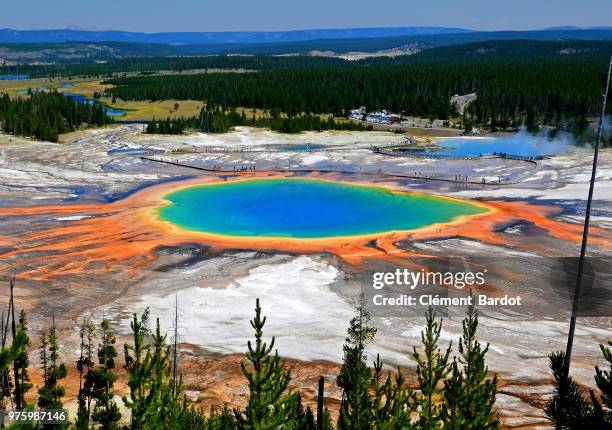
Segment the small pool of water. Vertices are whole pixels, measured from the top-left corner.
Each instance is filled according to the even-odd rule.
[[[141,156],[145,154],[145,149],[141,148],[116,148],[108,151],[107,150],[107,155],[119,154],[135,156]]]
[[[538,136],[533,136],[527,133],[518,133],[518,134],[506,137],[490,138],[454,138],[442,139],[437,142],[441,148],[435,150],[427,151],[428,154],[452,156],[477,156],[498,155],[502,154],[527,157],[539,157],[552,155],[566,152],[570,150],[571,146],[567,141],[560,139],[553,140]]]
[[[316,150],[324,148],[324,146],[322,145],[317,145],[313,144],[311,145],[289,145],[281,147],[282,150],[287,151],[305,151]]]
[[[305,179],[255,179],[227,183],[190,187],[171,193],[165,197],[171,203],[159,209],[159,217],[186,229],[223,235],[240,236],[314,238],[349,236],[415,229],[437,223],[448,222],[460,216],[477,214],[487,211],[482,207],[472,203],[424,194],[398,192],[380,187]]]
[[[15,80],[24,79],[28,79],[31,77],[28,75],[0,75],[0,80]]]
[[[104,106],[104,110],[106,114],[107,115],[111,117],[120,117],[125,116],[126,112],[125,110],[116,109]]]

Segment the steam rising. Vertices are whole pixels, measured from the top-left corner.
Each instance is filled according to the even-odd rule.
[[[568,152],[576,145],[576,140],[573,133],[565,131],[559,131],[555,133],[553,138],[551,138],[550,129],[546,128],[543,129],[535,135],[530,134],[522,127],[517,134],[511,138],[518,140],[518,144],[524,141],[527,145],[531,146],[534,154],[543,155],[553,155]]]

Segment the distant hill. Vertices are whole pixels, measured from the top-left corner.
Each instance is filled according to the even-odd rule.
[[[604,41],[591,41],[581,40],[559,41],[511,40],[492,40],[467,44],[437,47],[423,51],[411,56],[397,57],[395,63],[409,62],[462,61],[484,60],[488,61],[495,60],[519,60],[570,57],[600,57],[606,59],[612,54],[612,39]]]
[[[341,56],[346,53],[383,53],[393,51],[398,53],[413,54],[422,53],[422,58],[455,58],[492,56],[541,56],[546,55],[595,53],[599,46],[587,44],[582,45],[578,42],[603,42],[612,41],[612,29],[549,29],[536,31],[514,31],[423,34],[386,37],[366,37],[331,39],[319,39],[288,42],[258,43],[169,44],[165,43],[73,41],[66,42],[8,43],[0,41],[0,62],[19,63],[104,61],[127,58],[220,55],[289,55],[293,54],[308,55]],[[352,35],[370,31],[366,29],[352,30],[324,30],[329,31],[342,31],[345,36],[353,31]],[[568,42],[563,47],[547,44],[539,45],[534,42]],[[370,34],[382,34],[382,30],[393,32],[402,29],[372,29]],[[431,48],[453,47],[463,45],[461,49],[436,51]],[[493,44],[504,41],[517,43]],[[311,35],[317,30],[307,30]],[[418,31],[425,32],[425,28],[418,28]]]
[[[186,45],[179,48],[186,53],[197,54],[213,54],[232,53],[272,55],[295,53],[307,53],[313,51],[329,51],[337,53],[356,52],[372,52],[400,47],[413,43],[420,43],[424,47],[436,47],[458,45],[498,40],[568,41],[603,41],[612,40],[612,29],[590,29],[586,30],[553,30],[519,31],[469,32],[451,34],[434,34],[371,38],[336,39],[312,40],[297,42],[254,44],[215,45]]]
[[[584,27],[570,26],[572,25],[568,26],[559,26],[546,28],[545,30],[598,30],[612,30],[612,26],[604,26]]]
[[[141,33],[121,31],[92,31],[67,29],[47,30],[26,30],[0,29],[0,43],[38,43],[53,42],[57,43],[70,42],[103,42],[156,43],[177,45],[190,44],[249,44],[295,42],[319,39],[341,39],[372,38],[445,34],[456,34],[470,32],[470,30],[458,28],[432,27],[393,27],[389,28],[359,28],[337,29],[321,29],[263,32],[178,32],[156,33]]]
[[[0,44],[0,59],[6,62],[52,62],[59,61],[68,62],[103,61],[134,57],[149,57],[153,56],[162,57],[181,55],[186,55],[174,46],[162,44],[154,44],[115,42],[67,42],[65,43],[26,43]]]
[[[458,28],[434,27],[396,27],[386,28],[318,29],[272,32],[185,32],[163,33],[141,33],[117,31],[53,30],[22,30],[0,29],[0,44],[89,42],[102,43],[115,42],[153,45],[146,48],[142,56],[167,55],[162,53],[156,54],[151,52],[160,49],[154,45],[171,45],[176,47],[176,54],[201,55],[232,53],[255,54],[276,54],[307,53],[311,51],[331,51],[337,53],[358,52],[372,52],[391,49],[415,43],[428,47],[455,45],[493,40],[529,39],[534,40],[612,40],[612,28],[594,28],[582,29],[571,27],[563,27],[529,31],[496,31],[490,32],[474,31]]]

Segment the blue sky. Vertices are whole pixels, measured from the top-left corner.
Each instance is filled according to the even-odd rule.
[[[564,25],[587,26],[612,26],[612,0],[345,0],[100,0],[3,0],[0,15],[0,28],[30,29],[75,28],[103,30],[110,29],[147,32],[180,31],[255,31],[324,28],[410,26],[445,26],[487,30],[510,29],[535,29]]]

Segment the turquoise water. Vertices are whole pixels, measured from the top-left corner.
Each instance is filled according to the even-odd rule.
[[[25,79],[29,79],[30,76],[28,75],[0,75],[0,80],[10,80]]]
[[[117,148],[107,151],[107,155],[121,154],[133,156],[141,156],[145,155],[145,148]]]
[[[458,216],[481,213],[486,210],[475,205],[428,195],[393,192],[384,188],[304,179],[256,179],[236,182],[192,187],[174,192],[165,197],[172,203],[159,209],[161,218],[187,229],[225,235],[242,236],[310,238],[362,235],[398,230],[409,230],[440,222],[447,222]]]
[[[572,147],[568,140],[563,138],[549,139],[545,136],[539,135],[532,135],[524,132],[520,132],[513,135],[495,138],[449,138],[439,140],[440,149],[428,152],[436,155],[457,156],[475,156],[499,154],[506,154],[518,156],[524,156],[537,157],[557,154],[569,151]]]
[[[438,151],[433,151],[436,153],[458,156],[467,156],[490,155],[494,153],[504,153],[523,156],[536,156],[543,155],[540,150],[536,142],[532,139],[524,139],[520,140],[512,138],[494,138],[476,139],[465,138],[461,139],[449,139],[441,140],[439,143],[442,148]]]
[[[312,144],[310,145],[288,145],[280,148],[287,151],[306,151],[317,150],[322,148],[325,146]]]

